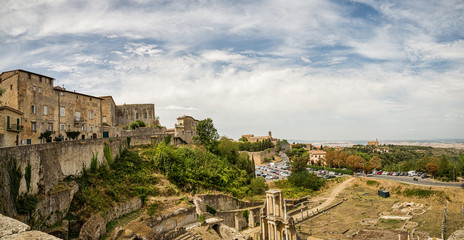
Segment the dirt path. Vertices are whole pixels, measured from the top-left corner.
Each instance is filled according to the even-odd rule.
[[[331,205],[335,199],[337,195],[345,189],[355,178],[352,177],[350,178],[339,185],[333,189],[326,201],[321,204],[318,206],[312,209],[309,209],[309,211],[315,210],[317,209],[322,210],[327,207]]]

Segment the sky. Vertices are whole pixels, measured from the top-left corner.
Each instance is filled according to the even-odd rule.
[[[287,0],[249,1],[169,0],[97,0],[0,0],[0,71],[23,69],[55,78],[55,84],[70,90],[96,96],[112,95],[116,104],[133,103],[155,103],[155,112],[162,125],[173,129],[177,116],[188,115],[200,120],[210,117],[221,135],[237,139],[243,134],[267,135],[269,130],[277,138],[309,140],[346,140],[377,139],[382,140],[464,138],[464,1],[442,0],[386,0],[382,1],[364,0]]]

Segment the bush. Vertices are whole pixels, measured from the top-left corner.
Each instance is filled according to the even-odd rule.
[[[206,211],[211,214],[214,215],[216,214],[217,210],[209,205],[206,205]]]
[[[367,180],[366,184],[370,186],[378,186],[380,183],[376,181],[372,180]]]
[[[268,191],[268,187],[264,178],[262,177],[258,177],[253,179],[252,178],[250,185],[251,195],[259,195],[264,194],[267,189]]]
[[[250,214],[249,210],[244,210],[242,213],[242,217],[245,218],[245,219],[248,224],[249,218],[249,214]]]
[[[96,154],[92,153],[93,155],[91,159],[90,170],[92,173],[96,173],[98,166],[98,151]]]
[[[314,190],[315,191],[319,190],[324,184],[324,180],[322,178],[318,178],[315,174],[309,173],[306,171],[299,171],[301,172],[292,173],[292,174],[288,179],[288,180],[292,186],[301,188],[310,189]]]
[[[30,195],[26,194],[21,196],[20,196],[18,200],[17,212],[20,214],[29,214],[33,213],[36,208],[37,204],[38,204],[39,200],[36,195]]]
[[[135,130],[137,128],[141,127],[145,127],[147,126],[146,123],[140,120],[136,120],[135,122],[131,122],[129,126],[130,129]]]
[[[150,205],[147,211],[148,215],[150,216],[154,215],[154,214],[159,207],[159,203],[157,202],[155,202],[151,204]]]
[[[105,144],[104,149],[104,156],[107,161],[108,166],[110,166],[111,167],[113,163],[113,159],[111,149],[108,144]]]

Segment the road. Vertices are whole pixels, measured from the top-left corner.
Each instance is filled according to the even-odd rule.
[[[431,179],[422,179],[419,177],[415,177],[419,180],[414,182],[413,177],[405,176],[396,176],[376,175],[370,174],[366,177],[372,178],[387,179],[405,183],[418,185],[429,186],[450,187],[464,188],[464,183],[459,183],[441,182],[435,181]]]

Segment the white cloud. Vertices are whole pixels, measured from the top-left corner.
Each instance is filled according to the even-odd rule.
[[[379,12],[378,21],[350,15],[356,7],[349,2],[311,1],[276,1],[237,3],[233,2],[179,1],[162,3],[138,0],[136,5],[117,6],[111,1],[30,1],[13,1],[4,8],[0,17],[1,67],[5,70],[12,68],[23,68],[56,77],[58,82],[69,88],[94,95],[113,95],[117,103],[154,102],[161,121],[170,128],[178,116],[190,112],[197,119],[212,117],[221,133],[234,138],[248,131],[265,132],[271,130],[277,137],[308,139],[350,139],[380,136],[399,136],[413,127],[418,137],[425,133],[440,136],[460,136],[464,133],[462,104],[464,87],[462,70],[464,51],[462,15],[460,2],[442,5],[431,2],[362,1]],[[449,125],[437,127],[445,118]],[[441,62],[446,62],[446,67],[438,67]]]

